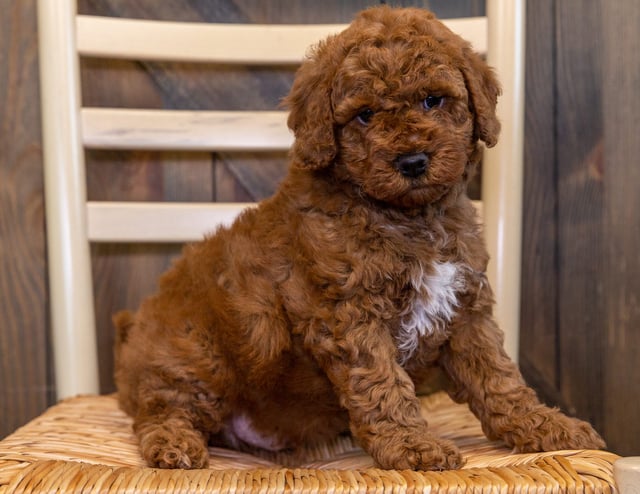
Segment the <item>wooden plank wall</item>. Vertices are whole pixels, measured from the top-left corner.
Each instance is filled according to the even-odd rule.
[[[640,373],[633,360],[634,349],[639,348],[640,284],[640,205],[633,189],[639,182],[638,98],[639,6],[635,0],[619,0],[612,10],[605,0],[529,0],[527,20],[527,121],[525,145],[525,218],[521,364],[527,377],[547,400],[594,422],[617,452],[628,454],[640,451],[639,409]],[[0,92],[2,99],[0,144],[0,330],[0,438],[42,410],[54,398],[48,335],[46,272],[38,100],[35,0],[7,1],[0,11]],[[97,199],[244,200],[268,196],[284,171],[285,158],[275,154],[262,159],[258,178],[250,172],[256,157],[201,153],[88,152],[90,198]],[[194,108],[273,108],[285,93],[293,75],[290,70],[253,71],[174,64],[142,64],[88,60],[82,70],[85,101],[90,104]],[[347,22],[358,9],[376,2],[369,0],[338,1],[178,0],[80,0],[80,10],[86,13],[192,20],[274,22]],[[180,248],[172,245],[102,245],[93,247],[96,305],[99,324],[101,382],[104,392],[113,390],[110,315],[116,309],[134,306],[154,288],[156,279]],[[484,2],[479,0],[387,3],[430,6],[441,16],[472,15],[483,12]],[[237,91],[223,89],[232,80],[231,86],[251,89],[249,98],[237,99]]]
[[[640,444],[640,368],[632,357],[640,347],[640,254],[640,211],[635,189],[640,182],[640,103],[635,94],[640,86],[640,30],[640,4],[632,0],[616,2],[581,0],[540,0],[527,2],[527,65],[523,263],[523,288],[520,363],[527,380],[535,385],[546,400],[593,422],[606,438],[611,449],[621,454],[639,454]]]
[[[52,388],[47,330],[47,308],[43,181],[41,153],[39,98],[37,81],[38,71],[35,1],[3,2],[0,11],[0,347],[0,438],[43,409],[52,400]]]
[[[609,443],[624,455],[640,454],[640,366],[637,358],[640,347],[640,195],[637,190],[640,183],[640,100],[637,95],[640,84],[640,2],[631,2],[623,9],[602,8],[603,38],[607,40],[602,69],[603,109],[603,135],[601,176],[604,182],[605,198],[602,232],[605,243],[602,289],[598,294],[606,305],[605,320],[606,335],[601,347],[604,351],[602,410],[603,427]]]

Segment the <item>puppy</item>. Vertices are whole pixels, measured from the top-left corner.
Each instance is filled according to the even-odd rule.
[[[455,445],[430,434],[414,389],[435,366],[444,371],[451,384],[450,394],[457,402],[467,402],[490,439],[500,439],[519,452],[573,448],[601,448],[605,443],[589,425],[542,405],[503,350],[503,337],[492,316],[493,295],[485,274],[488,258],[475,210],[464,191],[481,155],[481,142],[493,147],[500,131],[494,110],[500,89],[494,73],[470,47],[425,10],[382,7],[363,11],[345,31],[320,43],[300,68],[286,103],[290,110],[288,123],[295,135],[289,172],[274,196],[240,215],[233,225],[185,248],[183,255],[161,279],[158,293],[144,301],[137,313],[121,312],[114,319],[119,330],[116,351],[116,379],[121,407],[132,416],[143,456],[151,467],[200,468],[208,464],[208,443],[277,450],[325,440],[349,430],[380,467],[391,469],[448,469],[460,467],[463,461]]]

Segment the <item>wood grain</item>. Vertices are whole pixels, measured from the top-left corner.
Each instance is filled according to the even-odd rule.
[[[2,318],[0,329],[0,438],[39,413],[47,406],[52,388],[48,372],[50,361],[48,347],[48,310],[46,290],[46,262],[44,228],[42,160],[40,151],[40,119],[38,101],[38,69],[35,10],[35,1],[8,2],[0,11],[0,44],[4,52],[0,59],[0,94],[3,102],[0,117],[0,311]]]
[[[601,175],[596,173],[601,159],[603,96],[600,80],[602,58],[601,3],[578,0],[556,2],[557,105],[556,124],[558,211],[558,279],[559,299],[558,340],[560,347],[560,390],[569,407],[569,412],[591,421],[599,429],[602,425],[602,409],[601,405],[603,360],[593,358],[601,350],[604,336],[605,308],[599,281],[604,274],[603,199],[603,184]]]
[[[541,0],[527,3],[525,106],[527,110],[525,121],[523,233],[522,246],[523,250],[520,349],[519,362],[528,382],[536,387],[544,400],[550,404],[563,405],[558,389],[558,368],[559,348],[557,342],[558,323],[557,319],[558,297],[556,281],[557,265],[556,253],[557,197],[555,161],[556,153],[556,139],[554,123],[556,102],[554,80],[556,69],[554,62],[554,2],[550,0]]]
[[[528,2],[527,111],[525,193],[525,232],[523,240],[523,292],[521,361],[525,375],[544,398],[591,422],[603,433],[610,449],[621,454],[632,454],[640,449],[640,432],[637,418],[640,414],[640,368],[635,360],[636,349],[640,347],[640,304],[638,300],[640,272],[640,204],[635,190],[640,179],[636,164],[640,151],[637,137],[640,111],[635,93],[640,84],[637,53],[640,46],[638,5],[630,1],[619,2],[613,10],[607,2],[564,1]]]
[[[603,158],[597,171],[604,178],[603,241],[605,245],[605,263],[601,297],[606,305],[606,338],[602,345],[604,368],[602,406],[603,428],[610,446],[621,455],[637,455],[640,450],[640,369],[638,363],[638,351],[640,347],[640,196],[637,191],[640,180],[640,100],[636,95],[640,86],[640,30],[640,6],[639,2],[625,2],[625,8],[603,8],[603,73],[602,82],[604,107],[603,114],[604,133],[603,146]]]

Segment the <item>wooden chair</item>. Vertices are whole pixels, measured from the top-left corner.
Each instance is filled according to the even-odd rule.
[[[372,469],[372,460],[348,439],[292,454],[252,455],[211,447],[211,468],[198,471],[165,471],[145,468],[132,433],[130,419],[118,410],[114,396],[99,396],[97,358],[89,242],[179,242],[196,240],[219,223],[230,222],[245,204],[86,202],[84,148],[127,149],[193,149],[217,151],[253,151],[286,150],[292,142],[284,112],[222,112],[81,108],[78,56],[248,64],[299,64],[307,46],[345,26],[337,25],[300,26],[188,24],[77,16],[74,0],[39,0],[39,17],[46,208],[55,373],[59,403],[0,443],[0,492],[193,492],[216,491],[259,492],[397,491],[429,490],[433,492],[564,491],[604,492],[613,489],[612,464],[617,457],[609,452],[563,451],[531,455],[513,455],[502,445],[486,441],[474,416],[463,406],[455,405],[441,393],[422,399],[435,432],[456,441],[469,461],[465,469],[453,472],[401,472]],[[505,91],[498,108],[504,129],[498,146],[486,154],[483,169],[483,211],[489,248],[493,258],[490,275],[498,300],[498,318],[507,332],[507,351],[516,358],[518,328],[523,120],[524,0],[487,0],[487,17],[448,21],[451,28],[473,42],[499,72]],[[228,39],[244,39],[244,44],[231,43]]]

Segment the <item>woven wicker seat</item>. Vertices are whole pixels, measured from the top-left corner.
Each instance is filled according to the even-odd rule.
[[[482,433],[479,423],[464,405],[456,405],[442,392],[422,399],[423,409],[434,432],[456,442],[468,462],[462,470],[441,472],[388,471],[373,468],[372,460],[347,437],[307,450],[289,453],[240,452],[219,448],[210,448],[210,466],[208,470],[181,471],[146,468],[138,450],[137,442],[131,429],[131,419],[119,410],[114,396],[83,396],[64,400],[33,421],[0,442],[0,494],[19,492],[195,492],[318,492],[420,492],[443,493],[466,492],[480,493],[543,492],[613,492],[612,464],[617,458],[615,454],[599,451],[560,451],[536,454],[511,454],[502,444],[488,441]]]

